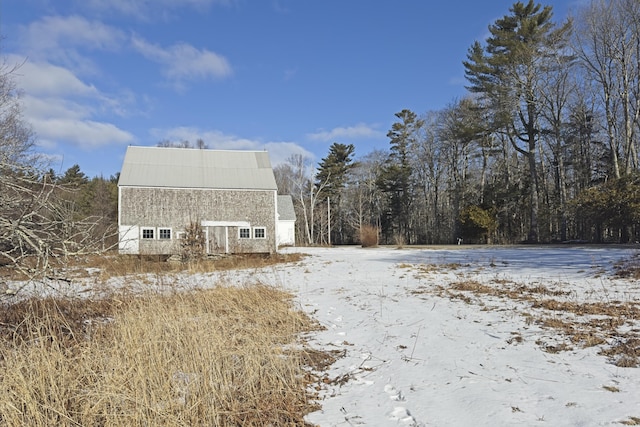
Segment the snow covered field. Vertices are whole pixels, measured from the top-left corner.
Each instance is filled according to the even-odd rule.
[[[589,426],[640,423],[640,368],[615,366],[621,355],[609,357],[597,353],[617,342],[610,330],[640,336],[640,282],[612,277],[613,264],[634,254],[635,250],[610,248],[543,247],[442,249],[343,248],[290,248],[311,255],[297,265],[278,266],[260,278],[296,292],[303,309],[318,319],[327,328],[313,337],[315,345],[344,354],[328,371],[328,383],[321,389],[322,410],[307,416],[309,422],[324,426],[366,425],[371,426],[501,426],[514,425]],[[560,330],[574,330],[583,323],[588,333],[574,336],[575,342]],[[567,306],[550,305],[549,300],[566,302]],[[599,345],[583,347],[588,342],[603,342]]]
[[[624,367],[634,364],[633,351],[640,352],[640,281],[613,277],[614,265],[639,253],[633,248],[548,246],[544,247],[461,247],[413,249],[343,247],[333,248],[289,248],[285,251],[309,254],[302,261],[256,270],[191,275],[128,277],[126,287],[165,289],[168,283],[183,289],[212,286],[221,281],[243,284],[259,281],[287,289],[296,295],[299,306],[327,328],[308,337],[313,346],[339,354],[318,390],[322,409],[307,416],[307,421],[322,426],[569,426],[640,425],[640,367]],[[79,288],[61,282],[55,286],[24,288],[24,294],[76,294]],[[126,286],[121,278],[113,278],[104,287]]]

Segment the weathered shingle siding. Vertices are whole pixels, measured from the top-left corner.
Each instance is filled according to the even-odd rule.
[[[141,227],[169,227],[174,232],[170,243],[157,240],[140,240],[140,253],[175,253],[177,244],[175,239],[176,233],[184,229],[190,222],[215,221],[227,221],[231,222],[246,221],[253,227],[266,227],[266,239],[238,239],[238,227],[229,227],[229,251],[234,252],[274,252],[276,247],[276,220],[275,215],[276,192],[272,190],[238,190],[163,188],[120,187],[120,225],[137,225]]]

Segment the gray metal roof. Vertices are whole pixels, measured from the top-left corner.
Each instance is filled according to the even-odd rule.
[[[119,179],[119,186],[167,187],[180,188],[252,189],[267,190],[277,190],[275,179],[267,151],[231,151],[200,149],[128,146]]]
[[[278,205],[277,204],[278,218],[280,220],[287,220],[294,221],[296,220],[296,216],[291,195],[278,195],[277,201]]]

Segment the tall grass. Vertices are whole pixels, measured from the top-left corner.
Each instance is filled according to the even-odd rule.
[[[141,274],[160,274],[186,272],[191,273],[201,273],[239,269],[253,269],[262,268],[277,264],[297,262],[303,259],[306,255],[301,253],[247,254],[224,254],[185,261],[168,261],[168,255],[122,255],[115,253],[63,258],[52,258],[47,262],[52,267],[47,276],[64,280],[97,275],[99,280],[104,281],[111,277]],[[26,275],[14,269],[9,265],[3,265],[0,259],[0,291],[2,287],[2,280],[24,281],[30,279]]]
[[[303,313],[294,310],[288,294],[260,284],[241,288],[219,286],[214,289],[164,295],[151,294],[135,297],[123,295],[100,301],[40,300],[26,301],[4,309],[0,323],[2,342],[0,346],[0,424],[11,426],[229,426],[304,425],[303,416],[315,408],[309,404],[308,376],[305,372],[306,355],[294,345],[302,333],[316,327]]]

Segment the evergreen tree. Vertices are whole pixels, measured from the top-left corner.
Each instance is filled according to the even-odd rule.
[[[383,218],[383,232],[387,239],[392,236],[407,243],[411,242],[410,226],[411,208],[413,197],[412,172],[410,148],[415,144],[418,133],[424,122],[412,111],[405,109],[394,115],[402,121],[394,123],[387,135],[390,139],[390,154],[377,182],[381,190],[387,195],[388,201],[387,208]]]
[[[528,238],[530,242],[538,242],[538,226],[539,184],[536,162],[537,143],[540,133],[539,124],[540,112],[539,85],[544,79],[545,70],[563,61],[557,61],[558,55],[562,55],[570,30],[569,21],[557,29],[552,20],[552,7],[536,4],[532,0],[525,4],[517,1],[510,9],[511,14],[497,20],[489,27],[490,35],[484,48],[477,41],[473,44],[464,63],[466,76],[470,84],[467,89],[483,96],[484,103],[493,111],[496,123],[509,138],[515,149],[525,157],[529,171],[530,220]]]
[[[353,166],[353,156],[355,149],[353,144],[346,145],[335,142],[330,147],[328,156],[323,158],[319,164],[316,176],[316,183],[317,187],[323,187],[322,194],[332,198],[339,198],[341,192],[345,185],[348,173]]]
[[[335,142],[330,147],[328,156],[323,158],[319,164],[316,176],[316,188],[321,189],[318,195],[319,199],[329,204],[331,217],[328,219],[331,232],[330,241],[337,244],[345,243],[345,219],[342,213],[342,193],[347,181],[349,172],[354,167],[353,158],[355,148],[353,144],[347,145]]]
[[[78,164],[74,164],[74,165],[65,171],[64,175],[58,179],[58,184],[66,184],[70,185],[74,187],[78,187],[88,183],[90,181],[85,174],[80,170],[80,166]]]

